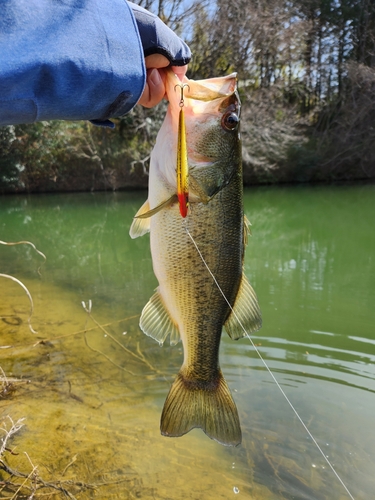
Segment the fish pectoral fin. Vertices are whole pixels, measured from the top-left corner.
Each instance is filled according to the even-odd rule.
[[[170,344],[173,345],[177,344],[180,339],[180,336],[178,328],[172,320],[163,302],[158,289],[143,309],[141,316],[139,325],[143,332],[157,341],[161,345],[163,344],[169,333],[170,335]]]
[[[134,239],[143,235],[150,231],[150,220],[147,218],[141,218],[142,214],[146,213],[150,210],[148,198],[145,203],[141,207],[138,211],[134,218],[129,231],[130,237]]]
[[[261,314],[256,294],[245,275],[243,274],[241,283],[233,308],[233,310],[230,314],[224,325],[225,330],[233,340],[237,340],[246,336],[249,334],[259,330],[262,324]]]
[[[238,412],[228,386],[220,371],[216,379],[207,383],[191,379],[185,379],[184,374],[181,370],[171,387],[163,408],[160,427],[162,435],[172,437],[182,436],[194,428],[200,428],[211,438],[224,445],[231,446],[240,445],[242,437]]]
[[[251,237],[251,224],[249,220],[245,214],[244,216],[244,247],[246,247],[248,243],[248,239],[250,235]]]
[[[176,194],[173,194],[172,196],[158,205],[152,209],[150,209],[141,213],[137,213],[135,217],[135,218],[142,219],[146,219],[151,217],[163,209],[169,206],[178,201],[178,198]]]
[[[211,200],[212,196],[210,196],[204,186],[191,174],[189,174],[189,187],[191,192],[198,197],[200,202],[206,204]]]

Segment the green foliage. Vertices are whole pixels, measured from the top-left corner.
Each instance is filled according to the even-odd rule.
[[[0,127],[0,190],[3,191],[7,188],[16,188],[19,184],[19,175],[22,170],[22,166],[20,164],[20,157],[17,145],[17,138],[15,133],[15,129],[12,125],[8,127]]]
[[[239,0],[232,2],[217,0],[215,5],[205,1],[188,3],[185,12],[182,0],[167,2],[138,0],[141,4],[158,14],[174,29],[184,33],[193,53],[188,76],[195,79],[208,78],[237,71],[243,114],[242,124],[246,182],[270,182],[367,177],[375,177],[375,139],[373,135],[375,82],[375,2],[366,0]],[[154,109],[146,110],[138,106],[129,114],[116,122],[116,130],[97,128],[87,123],[44,122],[0,129],[0,190],[67,190],[116,189],[127,186],[146,186],[149,154],[163,119],[165,108],[164,104]]]
[[[139,186],[148,184],[145,173],[148,157],[164,115],[165,103],[150,111],[138,107],[123,118],[117,120],[115,129],[94,126],[87,122],[74,122],[54,121],[0,128],[0,188],[4,191],[40,191],[113,189],[133,184]]]

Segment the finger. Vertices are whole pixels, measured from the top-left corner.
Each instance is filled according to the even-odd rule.
[[[182,81],[186,74],[188,67],[189,66],[185,65],[183,66],[171,66],[172,71],[175,73],[178,78]]]
[[[148,72],[144,91],[138,103],[145,107],[150,108],[157,105],[163,98],[165,94],[165,86],[161,76],[158,69],[154,68]]]
[[[160,54],[153,54],[146,57],[145,60],[146,69],[155,68],[161,68],[169,66],[170,63],[168,59],[164,56]]]
[[[160,54],[153,54],[146,57],[145,60],[145,64],[147,69],[152,68],[167,68],[170,64],[169,60],[164,56]],[[174,73],[178,76],[181,81],[186,73],[189,65],[178,66],[174,65],[170,67]]]

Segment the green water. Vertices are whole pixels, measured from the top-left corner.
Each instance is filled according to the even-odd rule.
[[[182,360],[181,344],[161,348],[150,338],[143,335],[138,328],[139,315],[157,284],[152,271],[148,236],[131,241],[128,232],[133,215],[144,201],[145,193],[113,193],[1,197],[0,202],[0,239],[7,241],[31,240],[48,258],[37,274],[43,260],[30,246],[0,247],[0,271],[22,280],[34,298],[32,325],[37,334],[30,333],[27,322],[30,306],[26,294],[16,283],[0,278],[0,364],[13,388],[0,401],[0,426],[10,426],[7,414],[14,420],[25,417],[24,426],[9,442],[19,455],[5,454],[8,465],[28,475],[34,466],[45,481],[62,482],[75,498],[161,499],[342,500],[350,498],[302,426],[247,339],[234,342],[223,336],[220,356],[221,366],[237,403],[243,431],[243,444],[237,448],[224,448],[196,429],[182,438],[165,438],[159,434],[159,418],[166,394]],[[375,186],[333,187],[254,188],[245,192],[245,211],[253,226],[245,261],[246,272],[258,295],[263,315],[263,328],[252,337],[269,368],[356,500],[374,499],[375,441],[374,419],[375,405]],[[0,482],[0,498],[11,498],[15,490],[9,493]],[[90,318],[81,305],[92,300]],[[0,481],[10,477],[0,471]],[[43,498],[41,489],[34,498]]]

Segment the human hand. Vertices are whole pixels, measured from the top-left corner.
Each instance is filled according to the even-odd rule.
[[[165,68],[170,66],[169,60],[164,56],[160,54],[154,54],[145,58],[147,73],[145,88],[141,97],[138,103],[145,107],[150,108],[158,104],[164,97],[166,92],[165,87]],[[174,73],[175,73],[181,81],[187,72],[187,65],[182,66],[173,66],[171,67]]]
[[[169,28],[156,16],[139,6],[128,1],[137,23],[138,28],[144,51],[147,74],[145,89],[139,101],[140,104],[146,107],[152,107],[159,103],[163,98],[165,94],[165,68],[171,66],[176,75],[182,80],[186,73],[187,69],[187,65],[191,57],[191,53],[189,47]]]

